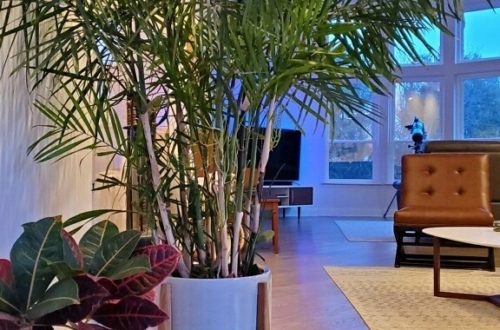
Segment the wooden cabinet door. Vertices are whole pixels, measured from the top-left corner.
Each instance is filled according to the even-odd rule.
[[[289,199],[290,205],[312,205],[313,203],[313,188],[311,187],[291,187],[290,190],[290,194]]]

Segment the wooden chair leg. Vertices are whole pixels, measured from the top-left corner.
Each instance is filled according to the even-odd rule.
[[[495,263],[494,248],[490,248],[492,247],[488,248],[488,254],[487,269],[490,271],[495,271]]]
[[[400,266],[403,255],[403,244],[402,246],[403,240],[403,236],[404,230],[400,229],[401,228],[394,227],[394,233],[397,245],[396,250],[394,267],[399,268]]]

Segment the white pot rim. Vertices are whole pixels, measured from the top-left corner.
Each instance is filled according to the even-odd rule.
[[[195,281],[231,281],[235,282],[242,281],[247,281],[250,279],[254,280],[259,277],[266,278],[268,277],[271,272],[271,270],[269,267],[265,266],[260,268],[264,271],[262,273],[254,275],[241,277],[229,278],[186,278],[169,276],[165,280],[169,282]]]

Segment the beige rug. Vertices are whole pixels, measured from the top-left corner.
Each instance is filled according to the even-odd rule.
[[[433,273],[431,268],[368,268],[325,267],[326,271],[372,330],[403,329],[431,329],[435,330],[448,329],[472,329],[477,330],[500,329],[500,308],[486,302],[434,297],[433,292]],[[446,291],[487,294],[500,294],[500,268],[496,272],[443,269],[441,273],[441,290]]]
[[[348,241],[355,242],[395,242],[393,231],[393,221],[363,220],[336,220],[335,222]]]

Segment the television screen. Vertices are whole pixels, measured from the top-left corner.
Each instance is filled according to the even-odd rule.
[[[299,180],[300,166],[301,133],[299,130],[281,129],[279,142],[271,151],[266,169],[266,173],[264,178],[265,184],[291,184],[292,181]],[[265,132],[265,128],[258,130],[260,135],[257,156],[257,163],[259,162],[263,139]],[[251,158],[249,149],[249,154],[247,155],[247,159]]]
[[[273,149],[270,154],[269,160],[266,168],[265,181],[279,183],[284,181],[289,182],[299,180],[300,166],[301,133],[299,130],[293,130],[281,129],[281,137],[277,145]]]

